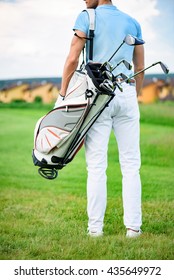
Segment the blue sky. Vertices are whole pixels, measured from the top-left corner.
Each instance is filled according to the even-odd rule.
[[[76,17],[81,10],[85,8],[84,0],[24,0],[4,1],[0,0],[0,79],[32,77],[44,77],[61,76],[65,60],[69,50],[69,45],[73,34],[72,29]],[[152,63],[160,60],[167,64],[171,72],[174,72],[174,0],[113,0],[113,4],[127,13],[131,15],[139,21],[142,27],[143,35],[145,42],[145,60],[146,66],[151,65]],[[161,73],[159,66],[156,66],[148,70],[148,73]]]

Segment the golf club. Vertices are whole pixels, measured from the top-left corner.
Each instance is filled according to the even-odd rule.
[[[106,79],[103,81],[104,82],[100,84],[100,87],[105,90],[108,91],[112,92],[113,90],[114,92],[114,88],[115,90],[114,83],[110,80]]]
[[[98,70],[98,71],[102,71],[102,70],[106,71],[110,71],[111,72],[113,67],[110,63],[106,61],[106,62],[103,63]]]
[[[105,78],[109,79],[109,80],[113,81],[115,78],[112,72],[115,69],[122,63],[124,63],[125,67],[129,70],[131,70],[132,66],[129,62],[125,60],[122,60],[113,68],[111,64],[107,62],[104,63],[102,67],[105,66],[105,71],[102,72],[102,76]],[[125,80],[125,76],[124,74],[124,78]]]
[[[128,36],[127,34],[123,41],[116,50],[113,54],[109,59],[108,62],[111,60],[122,46],[125,42],[127,45],[133,46],[137,45],[141,45],[145,43],[145,41],[136,37],[132,35],[128,34]]]
[[[114,78],[114,74],[113,76],[112,72],[105,70],[107,71],[103,71],[102,74],[103,77],[108,79],[112,81]]]
[[[125,67],[129,70],[133,69],[132,68],[132,65],[127,61],[125,60],[121,60],[112,70],[112,71],[118,67],[121,63],[124,63]]]
[[[154,63],[151,65],[145,68],[140,71],[137,72],[128,78],[127,78],[123,81],[121,82],[125,82],[129,83],[129,80],[133,78],[139,74],[154,66],[158,64],[160,64],[161,68],[165,74],[168,74],[169,73],[169,69],[165,64],[160,61],[159,61],[155,63]]]
[[[119,74],[114,77],[115,79],[115,80],[120,77],[124,80],[128,79],[130,78],[126,75],[122,73]]]

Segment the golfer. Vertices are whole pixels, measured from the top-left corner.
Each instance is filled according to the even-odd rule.
[[[124,223],[126,230],[126,236],[130,238],[137,237],[141,234],[142,217],[141,202],[141,184],[139,171],[140,169],[139,124],[139,109],[137,100],[137,96],[140,92],[145,74],[141,73],[129,84],[123,82],[123,93],[116,89],[116,93],[114,98],[100,116],[90,129],[85,139],[85,149],[88,175],[87,182],[87,202],[88,224],[88,234],[93,237],[103,236],[104,220],[107,202],[107,175],[106,177],[108,144],[111,131],[113,129],[117,142],[119,154],[119,160],[122,176],[122,191],[124,215]],[[95,8],[96,20],[93,55],[93,61],[103,63],[108,60],[123,40],[128,33],[139,38],[142,37],[140,25],[136,20],[121,11],[109,0],[86,0],[86,8]],[[88,13],[82,11],[77,18],[73,29],[78,36],[73,36],[69,53],[64,66],[61,89],[59,98],[65,96],[68,85],[71,78],[78,65],[80,54],[85,45],[86,41],[84,37],[88,37],[89,23]],[[141,71],[144,67],[144,54],[143,45],[131,46],[124,44],[113,58],[111,62],[113,66],[123,59],[133,63],[134,68],[134,72]],[[127,75],[131,74],[130,70],[127,70],[123,64],[115,69],[115,75],[122,72]],[[88,47],[87,49],[87,60],[88,58]]]

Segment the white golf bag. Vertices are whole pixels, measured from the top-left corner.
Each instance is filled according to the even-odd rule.
[[[73,159],[73,158],[82,145],[86,134],[89,129],[99,116],[115,95],[114,92],[115,87],[112,82],[105,77],[105,65],[101,65],[100,63],[88,63],[86,66],[84,71],[76,71],[71,80],[68,87],[65,99],[55,108],[46,115],[39,119],[36,125],[34,133],[34,138],[33,161],[36,166],[39,166],[39,173],[44,177],[48,179],[53,179],[57,177],[57,170],[62,168]]]

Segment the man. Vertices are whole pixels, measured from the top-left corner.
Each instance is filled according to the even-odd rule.
[[[135,79],[135,83],[128,84],[123,82],[123,93],[116,89],[116,95],[107,108],[103,112],[88,132],[85,141],[86,158],[88,175],[87,184],[87,202],[88,224],[88,234],[93,237],[103,236],[104,218],[106,208],[107,192],[107,180],[106,176],[107,162],[107,154],[109,138],[112,128],[117,141],[119,154],[119,159],[122,175],[122,187],[124,215],[124,224],[127,230],[126,237],[138,237],[141,233],[142,216],[141,209],[141,184],[139,172],[140,166],[139,127],[139,111],[137,97],[141,89],[143,81],[143,74],[139,74]],[[114,6],[110,0],[85,0],[87,8],[95,8],[96,18],[96,23],[93,54],[93,61],[102,63],[108,60],[123,40],[126,35],[130,34],[141,38],[141,29],[137,21],[126,14],[120,11]],[[88,36],[89,24],[88,13],[82,12],[78,17],[73,29],[78,36],[74,36],[71,44],[69,54],[65,63],[62,79],[62,84],[59,98],[65,96],[68,84],[72,76],[78,65],[80,54],[86,42],[84,38]],[[116,65],[120,60],[125,59],[130,62],[133,61],[134,69],[136,73],[144,68],[144,53],[143,46],[139,45],[134,47],[124,44],[112,60],[112,64]],[[124,65],[116,68],[114,75],[122,72],[130,75],[130,71],[126,69]],[[88,49],[87,51],[87,59],[88,57]]]

